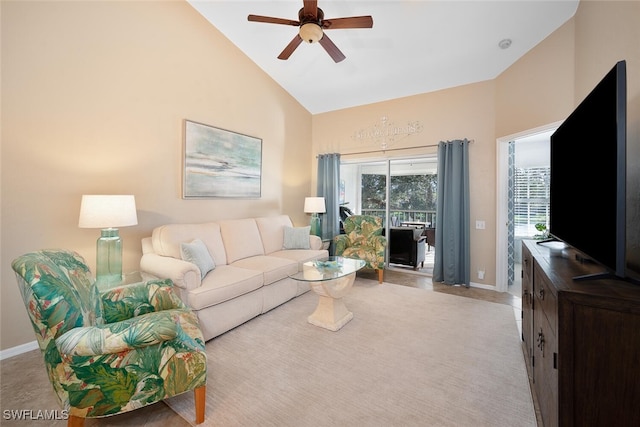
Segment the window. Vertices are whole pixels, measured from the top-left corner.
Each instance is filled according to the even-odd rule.
[[[382,217],[386,225],[386,217],[390,218],[390,225],[395,226],[404,221],[413,221],[428,222],[435,227],[435,218],[437,187],[437,158],[433,156],[361,162],[357,161],[341,163],[340,171],[341,183],[341,202],[356,214],[364,214]]]
[[[515,175],[514,219],[514,226],[515,236],[531,237],[541,233],[535,228],[535,224],[542,223],[548,227],[549,213],[549,177],[550,167],[545,167],[515,168]]]

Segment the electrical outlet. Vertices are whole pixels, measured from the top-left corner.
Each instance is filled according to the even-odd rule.
[[[476,229],[485,229],[485,221],[481,220],[476,220]]]
[[[478,278],[479,280],[483,280],[485,275],[485,271],[483,270],[478,270]]]

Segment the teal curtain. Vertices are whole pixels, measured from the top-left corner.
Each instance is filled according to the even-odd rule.
[[[322,223],[322,239],[330,239],[339,234],[339,210],[340,154],[335,153],[323,154],[318,156],[317,193],[317,197],[325,197],[326,213],[321,215]]]
[[[451,285],[458,284],[470,285],[470,237],[469,188],[469,162],[468,151],[469,141],[465,139],[438,143],[438,177],[436,223],[436,246],[434,263],[433,280]]]

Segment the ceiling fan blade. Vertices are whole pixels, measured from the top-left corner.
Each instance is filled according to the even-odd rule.
[[[287,25],[295,26],[299,26],[301,22],[288,19],[279,18],[254,15],[250,14],[248,17],[248,21],[267,23]]]
[[[289,58],[290,56],[295,50],[302,42],[302,38],[298,35],[296,35],[280,54],[277,59],[285,60]]]
[[[314,20],[317,19],[318,9],[317,4],[317,0],[304,0],[303,15],[306,16],[310,16],[314,18]]]
[[[329,29],[338,29],[361,28],[373,28],[373,18],[370,16],[358,16],[356,17],[347,17],[343,18],[327,19],[323,20],[322,24],[322,28],[326,30]]]
[[[322,38],[318,41],[336,63],[340,62],[346,58],[342,52],[338,48],[329,38],[325,33]]]

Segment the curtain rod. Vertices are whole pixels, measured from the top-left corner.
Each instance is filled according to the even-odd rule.
[[[355,152],[345,153],[341,153],[341,155],[354,155],[367,154],[392,151],[398,151],[415,149],[433,147],[438,147],[439,143],[431,144],[409,147],[396,148],[386,149],[382,149],[367,151]],[[468,140],[470,144],[474,143],[476,141],[473,139]]]

